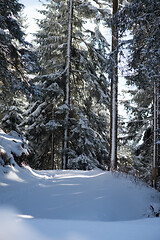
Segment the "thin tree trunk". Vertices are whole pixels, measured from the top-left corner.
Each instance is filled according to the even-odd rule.
[[[51,148],[51,168],[53,171],[54,167],[54,134],[52,131],[52,136],[51,145],[52,143]]]
[[[54,148],[54,143],[55,145],[54,140],[54,132],[52,129],[51,140],[51,168],[53,171],[54,167],[54,153],[55,155]],[[54,106],[52,106],[52,120],[54,120]]]
[[[158,81],[157,92],[158,90],[157,95],[157,110],[158,108],[157,112],[158,110],[157,115],[157,123],[158,135],[157,137],[159,142],[160,140],[160,84]],[[160,180],[160,144],[158,144],[157,147],[157,153],[158,151],[157,156],[157,177],[158,179],[156,180]]]
[[[118,31],[117,26],[113,24],[112,27],[112,43],[113,63],[112,71],[111,84],[111,104],[110,123],[110,168],[111,170],[115,170],[117,167],[117,129],[118,123],[117,125],[118,119],[118,53],[117,49],[118,45]],[[118,0],[113,0],[113,16],[117,13],[118,9]]]
[[[157,85],[155,81],[154,83],[154,97],[153,102],[154,110],[153,127],[153,153],[152,170],[152,187],[157,188],[157,161],[158,153],[157,149],[158,151],[158,146],[156,142],[157,142],[157,132],[158,130],[157,121],[158,123],[157,118],[157,112],[158,108],[157,107],[158,103],[157,98]]]
[[[64,138],[64,144],[63,161],[63,169],[66,169],[67,167],[68,155],[67,157],[68,139],[68,130],[69,118],[69,114],[70,96],[70,79],[71,71],[70,73],[71,67],[71,51],[72,33],[72,26],[73,4],[73,0],[69,0],[68,3],[68,28],[67,45],[67,50],[66,67],[66,88],[65,99],[65,103],[68,108],[69,109],[66,109],[65,117],[64,121],[65,120]]]

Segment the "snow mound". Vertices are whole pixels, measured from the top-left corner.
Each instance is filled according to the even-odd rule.
[[[25,155],[29,155],[29,149],[25,143],[24,140],[17,132],[13,131],[12,131],[8,134],[6,134],[1,128],[0,131],[0,164],[3,165],[11,164],[15,164],[14,158],[15,156],[18,157],[22,156],[23,154]]]

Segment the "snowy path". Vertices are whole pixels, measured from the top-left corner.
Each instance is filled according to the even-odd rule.
[[[22,169],[17,167],[8,172],[7,167],[5,175],[0,168],[0,204],[1,210],[5,206],[10,206],[18,211],[18,221],[15,225],[14,229],[24,229],[18,233],[23,235],[24,240],[31,239],[39,239],[76,240],[101,240],[105,239],[112,240],[160,240],[160,218],[145,218],[150,212],[150,204],[156,208],[160,206],[160,194],[154,190],[141,184],[137,184],[132,180],[127,177],[98,170],[90,171],[34,171],[31,169]],[[11,239],[5,236],[2,231],[2,238],[0,234],[0,240],[20,240],[20,235]],[[27,230],[27,235],[24,233],[28,225],[34,229],[35,235],[27,236],[32,230]],[[0,216],[0,226],[4,223]],[[17,218],[13,217],[12,226],[14,221],[16,222]],[[11,217],[9,216],[7,220],[7,224]],[[35,237],[40,234],[41,238]]]

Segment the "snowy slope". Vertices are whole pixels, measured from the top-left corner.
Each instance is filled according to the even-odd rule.
[[[0,228],[2,227],[0,234],[0,240],[21,240],[23,235],[23,240],[31,239],[38,240],[56,239],[59,240],[101,240],[105,239],[114,240],[144,240],[160,240],[160,218],[146,218],[151,215],[150,204],[157,210],[160,206],[160,194],[154,190],[141,183],[137,183],[130,177],[116,173],[104,172],[100,170],[88,171],[35,171],[28,167],[20,168],[18,166],[12,167],[9,166],[4,168],[0,167]],[[16,214],[13,210],[5,210],[6,206],[10,206],[11,208],[16,210]],[[9,231],[3,231],[7,225]]]

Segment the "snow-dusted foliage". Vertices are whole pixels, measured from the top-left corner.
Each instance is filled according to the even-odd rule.
[[[1,21],[0,30],[0,122],[2,119],[2,123],[1,127],[8,131],[13,130],[19,131],[18,126],[21,120],[21,110],[24,105],[24,95],[28,94],[28,90],[27,90],[29,86],[27,76],[28,73],[32,73],[38,69],[38,65],[36,60],[36,56],[33,52],[29,43],[25,41],[25,35],[23,31],[21,15],[21,10],[23,9],[23,5],[16,0],[11,1],[9,0],[2,0],[0,3],[0,23]]]
[[[46,10],[41,11],[45,18],[38,22],[40,29],[36,35],[36,40],[38,44],[38,50],[41,66],[41,70],[35,79],[35,83],[39,88],[41,92],[37,106],[45,105],[38,114],[38,117],[33,116],[33,111],[28,118],[28,127],[27,134],[32,145],[36,146],[37,150],[36,159],[46,162],[47,169],[51,166],[50,161],[59,161],[59,168],[62,168],[61,155],[67,154],[68,162],[68,167],[72,166],[72,158],[73,162],[82,155],[87,159],[95,164],[89,164],[85,169],[99,166],[107,163],[108,153],[108,113],[110,97],[109,90],[109,84],[105,72],[107,67],[106,63],[108,44],[104,36],[100,31],[99,26],[103,19],[103,4],[105,1],[97,1],[93,6],[93,2],[87,1],[73,1],[72,7],[73,17],[70,25],[68,18],[68,1],[63,0],[61,1],[52,1],[46,5]],[[85,26],[87,21],[94,22],[95,29],[91,30],[89,26]],[[86,118],[87,124],[87,128],[82,128],[82,115]],[[79,132],[74,136],[75,129]],[[70,52],[68,48],[71,41]],[[64,131],[68,128],[68,134]],[[97,150],[93,150],[96,144]],[[78,142],[82,143],[77,147]],[[70,29],[70,34],[67,29]],[[80,169],[82,167],[76,166]]]
[[[15,131],[20,132],[19,125],[21,123],[22,119],[22,110],[19,108],[15,106],[10,106],[12,107],[6,107],[5,110],[6,114],[5,115],[1,121],[1,125],[3,129],[4,130],[8,132],[9,131],[13,131],[11,130]]]
[[[108,156],[107,145],[105,137],[106,137],[104,133],[104,137],[98,133],[98,129],[92,127],[94,126],[90,124],[90,123],[88,119],[84,116],[82,112],[78,111],[77,113],[78,119],[79,120],[74,123],[74,121],[70,127],[70,135],[69,144],[71,151],[69,149],[68,155],[69,157],[68,168],[82,169],[84,170],[88,169],[89,170],[97,167],[100,168],[104,169],[108,162]]]
[[[159,69],[159,64],[160,60],[159,55],[159,26],[160,0],[142,0],[140,1],[136,0],[132,0],[130,5],[129,3],[120,13],[119,18],[120,33],[121,31],[122,35],[126,30],[131,29],[133,36],[133,40],[129,42],[130,55],[129,64],[130,68],[134,69],[133,74],[129,77],[128,75],[128,81],[137,85],[141,88],[149,84],[153,85],[154,79],[158,81]]]
[[[22,162],[26,163],[27,156],[29,155],[30,151],[24,140],[22,136],[20,136],[17,132],[13,131],[7,134],[1,129],[0,130],[0,165],[4,165],[2,166],[9,165],[13,165],[17,162],[20,166]]]
[[[147,181],[151,181],[151,173],[153,153],[153,87],[155,82],[158,91],[159,87],[160,53],[159,48],[160,34],[159,36],[160,6],[160,0],[132,0],[119,12],[118,19],[120,32],[123,36],[127,30],[130,30],[133,37],[132,39],[126,41],[122,41],[122,46],[127,46],[129,53],[129,57],[128,66],[130,70],[130,74],[126,77],[128,84],[133,85],[137,88],[130,91],[131,95],[131,101],[125,101],[125,105],[131,115],[128,124],[128,138],[134,146],[134,155],[133,160],[135,168],[140,176]],[[160,175],[160,163],[158,159],[158,164],[157,176]],[[159,111],[157,117],[159,120]],[[158,94],[157,96],[158,101],[159,103]]]

